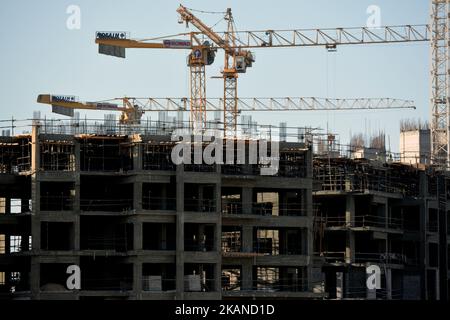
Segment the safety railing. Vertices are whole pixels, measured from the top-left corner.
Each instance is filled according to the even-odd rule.
[[[222,291],[251,291],[274,292],[308,292],[308,279],[304,278],[300,278],[294,279],[290,278],[272,279],[260,279],[249,281],[239,279],[237,280],[233,280],[229,277],[222,275]]]
[[[127,239],[124,237],[116,237],[94,236],[89,236],[81,242],[81,250],[110,250],[118,252],[126,252],[129,248],[128,249]]]
[[[364,228],[369,227],[384,228],[399,229],[403,229],[403,219],[399,218],[395,218],[391,217],[387,219],[383,217],[372,215],[358,215],[352,220],[347,221],[345,216],[338,216],[328,217],[330,216],[322,217],[316,217],[316,221],[324,223],[325,227],[346,227],[351,228],[360,227]]]
[[[185,199],[184,202],[184,211],[193,212],[197,212],[212,213],[216,212],[216,200],[214,199]]]
[[[82,275],[81,282],[81,286],[83,290],[96,291],[131,291],[133,288],[133,279],[130,277],[118,277],[110,278],[88,277],[84,279]]]
[[[145,274],[142,278],[142,290],[146,292],[154,292],[175,291],[176,289],[176,279],[174,278],[167,278],[160,276],[156,275],[152,275],[146,276]]]
[[[45,211],[69,211],[73,210],[74,201],[73,197],[65,195],[61,195],[45,196],[45,195],[40,197],[40,210]]]
[[[249,204],[250,210],[249,214],[255,215],[266,216],[306,216],[307,212],[301,203],[275,204],[271,202],[253,202]],[[222,200],[222,214],[236,215],[243,214],[243,208],[244,204],[240,202],[235,202],[227,200]]]
[[[167,210],[172,211],[176,210],[176,198],[170,197],[171,198],[144,196],[143,199],[142,204],[142,208],[145,210]]]
[[[81,211],[102,211],[119,212],[128,213],[133,210],[133,199],[80,199],[80,207]]]

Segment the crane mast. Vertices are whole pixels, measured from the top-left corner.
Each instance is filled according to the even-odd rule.
[[[209,38],[218,46],[224,50],[225,55],[224,68],[222,72],[224,83],[224,94],[223,98],[224,104],[224,114],[223,118],[224,134],[225,137],[235,137],[237,130],[237,119],[238,115],[237,100],[237,85],[238,73],[245,73],[247,68],[252,66],[254,58],[251,52],[236,47],[236,38],[233,15],[230,8],[227,9],[225,16],[227,23],[227,30],[222,37],[206,25],[184,6],[181,5],[176,11],[180,14],[181,20],[187,24],[191,23],[203,34]]]
[[[431,116],[431,159],[433,164],[443,169],[448,168],[450,163],[449,130],[450,85],[449,81],[450,55],[449,49],[450,5],[450,0],[432,0],[431,7],[431,55]]]

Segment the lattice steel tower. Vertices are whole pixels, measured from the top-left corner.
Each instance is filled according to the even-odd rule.
[[[449,14],[450,0],[432,0],[431,9],[431,21],[430,25],[431,31],[431,125],[431,159],[432,163],[442,168],[446,168],[450,162],[449,153],[449,105],[450,90],[449,83],[449,70],[450,66],[449,59],[449,27],[450,19]]]

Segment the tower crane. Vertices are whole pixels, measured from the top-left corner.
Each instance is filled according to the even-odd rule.
[[[123,124],[139,124],[142,116],[145,112],[160,111],[177,111],[189,112],[189,98],[185,97],[171,98],[143,98],[127,97],[110,99],[101,101],[87,102],[81,102],[73,96],[65,95],[60,95],[40,94],[37,99],[37,103],[52,105],[53,112],[68,116],[73,116],[74,110],[79,109],[87,110],[116,111],[122,112],[119,122]],[[236,98],[238,112],[250,111],[255,112],[280,111],[321,111],[344,110],[372,110],[415,109],[414,101],[385,98],[334,99],[309,97],[281,97],[277,98]],[[226,108],[224,98],[209,98],[205,100],[205,112],[210,111],[224,111]]]
[[[116,33],[112,32],[97,32],[96,42],[99,46],[99,53],[125,58],[125,48],[178,49],[186,49],[191,50],[188,59],[190,70],[190,117],[192,126],[198,130],[206,126],[206,110],[207,106],[206,95],[205,66],[213,63],[218,48],[223,49],[225,53],[225,64],[222,74],[224,81],[224,94],[223,98],[224,108],[224,136],[233,136],[236,132],[236,128],[238,113],[237,84],[238,73],[245,73],[247,67],[251,67],[255,60],[253,54],[247,49],[266,48],[323,46],[329,50],[335,50],[340,45],[401,43],[423,41],[428,41],[430,37],[430,26],[424,25],[387,26],[374,29],[364,27],[360,28],[310,29],[247,31],[235,31],[234,22],[230,8],[225,12],[225,19],[228,23],[227,32],[215,32],[198,18],[187,8],[181,5],[177,10],[181,18],[180,22],[193,25],[200,31],[184,33],[177,35],[189,39],[167,39],[170,37],[161,37],[163,43],[153,43],[148,40],[129,39],[125,32]],[[201,36],[205,36],[213,42],[217,47],[207,41],[202,42],[199,40]]]

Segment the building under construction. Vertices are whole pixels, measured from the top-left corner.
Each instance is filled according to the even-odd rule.
[[[120,299],[210,299],[246,297],[322,298],[325,294],[320,290],[314,291],[312,279],[313,267],[312,152],[307,143],[281,143],[279,170],[277,176],[261,176],[259,165],[173,165],[171,152],[174,145],[170,135],[124,134],[102,131],[96,126],[84,130],[76,128],[80,133],[62,134],[58,127],[35,123],[30,134],[1,138],[1,157],[0,274],[2,298],[55,299],[115,298]],[[81,270],[81,290],[68,290],[66,286],[68,265],[78,265]],[[249,147],[246,141],[238,146]]]
[[[318,146],[307,138],[304,142],[280,142],[279,172],[273,176],[261,176],[261,164],[174,165],[170,157],[175,144],[170,135],[153,132],[124,133],[106,125],[60,127],[43,122],[35,122],[30,134],[1,137],[0,150],[0,279],[1,297],[8,299],[232,299],[240,298],[353,299],[447,299],[448,275],[448,177],[422,164],[402,164],[368,148],[353,149],[351,155]],[[378,264],[382,271],[382,289],[369,291],[366,286],[366,265]],[[68,291],[66,283],[70,264],[81,268],[81,289]],[[245,148],[248,156],[249,140],[234,143],[234,148]]]

